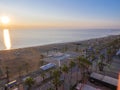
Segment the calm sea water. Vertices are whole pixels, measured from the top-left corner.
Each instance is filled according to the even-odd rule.
[[[27,30],[9,30],[10,32],[12,47],[13,48],[17,48],[28,47],[42,45],[50,44],[55,43],[69,42],[76,41],[85,40],[89,39],[94,38],[102,37],[110,35],[118,35],[120,34],[120,30],[110,30],[106,29],[106,30],[101,29],[97,30],[93,29],[94,30],[71,30],[63,29],[65,30],[55,29],[35,30],[29,30],[25,29]],[[0,50],[6,49],[5,48],[3,38],[3,32],[4,31],[0,30]]]

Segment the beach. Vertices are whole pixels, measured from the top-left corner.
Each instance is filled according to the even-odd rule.
[[[110,36],[99,38],[92,39],[81,41],[74,42],[62,43],[46,45],[33,47],[23,48],[7,50],[1,50],[0,53],[0,65],[1,75],[3,75],[4,76],[6,71],[6,67],[8,67],[9,68],[10,76],[11,79],[18,77],[19,73],[19,72],[23,75],[27,74],[28,73],[32,72],[38,69],[39,69],[41,60],[45,57],[44,54],[45,53],[49,53],[51,51],[55,51],[64,52],[62,53],[67,52],[75,52],[79,54],[81,54],[81,51],[86,49],[87,48],[91,46],[91,47],[98,48],[103,48],[100,46],[106,45],[110,42],[116,39],[120,38],[120,35],[114,35]],[[27,70],[25,69],[26,67],[27,69]],[[78,48],[77,50],[75,49]],[[46,61],[45,63],[47,63]]]
[[[120,72],[120,9],[120,0],[113,1],[115,0],[86,0],[25,0],[1,0],[0,3],[0,90],[115,90],[119,87],[118,83],[119,81],[118,76]]]

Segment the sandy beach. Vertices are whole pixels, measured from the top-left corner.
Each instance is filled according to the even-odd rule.
[[[114,36],[110,36],[101,38],[91,39],[83,41],[72,42],[66,43],[62,43],[46,45],[33,47],[23,48],[7,50],[1,50],[0,53],[0,74],[1,76],[5,76],[6,68],[7,67],[8,67],[10,75],[10,78],[13,78],[18,77],[19,73],[21,73],[23,75],[27,73],[32,72],[38,69],[39,69],[40,65],[40,63],[43,57],[43,53],[46,53],[50,51],[54,51],[56,50],[60,52],[70,51],[72,52],[76,52],[79,54],[81,51],[89,47],[90,46],[94,47],[95,48],[99,48],[104,45],[105,45],[110,42],[118,38],[120,38],[120,35],[112,35]],[[77,52],[76,50],[76,48],[78,48]]]

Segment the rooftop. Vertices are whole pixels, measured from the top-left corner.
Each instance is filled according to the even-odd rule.
[[[116,86],[117,86],[118,80],[114,78],[100,74],[96,73],[93,72],[90,76],[91,77],[99,80],[113,85]]]
[[[55,67],[55,64],[51,63],[48,63],[48,64],[41,66],[40,69],[44,70],[44,71],[52,68]]]
[[[77,85],[76,89],[79,90],[100,90],[102,89],[92,87],[92,86],[85,84],[81,84],[81,83]]]

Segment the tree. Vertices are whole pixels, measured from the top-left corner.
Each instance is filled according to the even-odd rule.
[[[103,62],[99,62],[98,64],[99,68],[99,71],[103,71],[104,69],[105,64]]]
[[[55,90],[58,90],[58,86],[60,86],[60,71],[58,70],[54,70],[53,72],[53,76],[54,80],[53,78],[53,83],[55,87]]]
[[[91,58],[93,62],[96,58],[95,55],[92,54],[91,57]]]
[[[54,89],[50,87],[51,88],[46,89],[49,90],[54,90]]]
[[[65,82],[65,74],[68,74],[69,68],[65,65],[63,65],[62,70],[62,71],[64,74],[64,84]],[[63,86],[63,88],[64,88],[64,87]]]
[[[42,60],[44,57],[44,55],[43,54],[40,55],[41,57]]]
[[[68,46],[66,45],[64,48],[64,52],[66,52],[68,50]]]
[[[62,70],[63,73],[66,74],[68,73],[69,69],[66,65],[63,65]],[[64,78],[65,80],[65,76],[64,74]]]
[[[70,87],[71,89],[71,84],[72,72],[72,68],[76,66],[74,65],[76,65],[74,61],[70,61],[69,66],[71,73],[71,75],[69,76],[71,76],[69,80],[70,80]]]
[[[79,50],[79,46],[77,44],[75,50],[77,53]]]
[[[20,80],[22,71],[22,66],[19,66],[18,68],[19,78]]]
[[[9,67],[8,66],[4,67],[6,68],[6,73],[7,79],[7,83],[9,83]]]
[[[40,59],[39,64],[38,62],[38,66],[40,66],[44,65],[44,63],[43,59]]]
[[[49,71],[50,76],[51,78],[53,73],[52,70]]]
[[[101,62],[103,62],[105,58],[105,57],[102,53],[100,56]]]
[[[27,90],[31,90],[32,86],[32,84],[33,86],[35,82],[33,78],[30,77],[25,80],[25,86],[26,84],[28,86]]]
[[[3,74],[1,67],[0,70],[0,79]]]
[[[72,68],[76,66],[74,65],[76,65],[74,61],[70,61],[69,66],[69,67],[71,70],[71,76],[72,74]]]
[[[42,71],[41,76],[43,79],[44,80],[46,75],[44,71],[43,73]]]
[[[28,64],[30,63],[25,62],[25,64],[26,74],[28,74],[30,65]]]
[[[83,57],[79,57],[78,60],[79,60],[79,64],[78,62],[80,68],[82,69],[81,72],[82,78],[84,79],[85,74],[88,74],[89,72],[89,68],[92,64],[90,61]]]
[[[101,60],[98,64],[100,72],[101,71],[103,71],[104,67],[104,63],[103,62],[105,58],[103,54],[101,55],[100,56],[100,60]]]
[[[78,58],[74,59],[76,60],[76,65],[77,69],[76,74],[76,82],[77,84],[79,80],[78,77],[80,70],[80,65],[79,67],[80,63],[79,65],[79,59]]]
[[[78,64],[80,68],[81,70],[82,68],[81,72],[82,78],[82,80],[81,80],[83,84],[80,88],[80,90],[81,90],[82,86],[83,88],[84,82],[85,84],[88,78],[89,72],[89,68],[92,64],[90,61],[83,57],[78,57]]]
[[[111,54],[112,53],[110,48],[109,50],[108,48],[107,53],[107,62],[110,62],[112,57]]]

